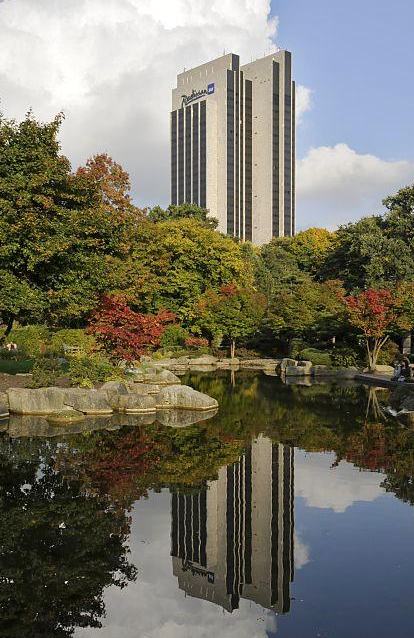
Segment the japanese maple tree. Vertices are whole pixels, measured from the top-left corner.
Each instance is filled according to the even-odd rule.
[[[352,325],[362,331],[365,341],[367,351],[369,370],[375,371],[379,353],[389,338],[390,332],[411,329],[413,322],[413,286],[405,284],[392,291],[388,289],[369,289],[344,298],[349,321]]]
[[[167,326],[175,321],[175,316],[172,312],[165,310],[161,311],[156,314],[143,314],[135,311],[129,307],[126,299],[118,295],[106,295],[102,300],[100,306],[96,309],[91,318],[88,329],[102,346],[111,356],[127,360],[134,360],[147,351],[160,345],[160,340]]]

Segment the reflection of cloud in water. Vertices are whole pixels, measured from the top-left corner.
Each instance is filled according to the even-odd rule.
[[[341,462],[338,467],[331,468],[336,458],[333,453],[313,453],[309,455],[298,450],[295,454],[295,494],[305,499],[308,506],[319,508],[329,508],[336,512],[343,512],[354,503],[360,501],[371,502],[386,492],[379,485],[385,478],[383,474],[363,471],[346,462]]]
[[[160,638],[210,638],[214,636],[221,638],[267,638],[269,632],[276,632],[276,618],[274,614],[247,600],[240,600],[240,609],[230,614],[213,603],[186,596],[178,587],[171,568],[170,545],[170,495],[166,490],[162,493],[138,502],[132,514],[133,518],[131,533],[131,561],[138,567],[138,579],[123,590],[112,588],[108,589],[105,596],[106,614],[102,629],[84,629],[76,630],[74,636],[78,638]]]
[[[303,543],[298,534],[295,531],[294,536],[294,563],[295,569],[300,569],[306,565],[310,561],[309,552],[309,547]]]

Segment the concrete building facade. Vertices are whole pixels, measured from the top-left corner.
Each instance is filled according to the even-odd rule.
[[[172,494],[171,513],[172,517],[171,544],[173,571],[178,580],[179,587],[189,595],[213,602],[230,612],[238,608],[240,598],[248,599],[266,608],[282,614],[290,609],[290,585],[294,574],[293,449],[287,446],[272,443],[270,439],[260,436],[238,462],[220,470],[218,480],[209,482],[205,490],[189,495],[177,493]]]
[[[229,54],[178,75],[177,86],[172,92],[171,131],[171,200],[173,204],[194,203],[208,209],[211,216],[217,218],[220,231],[258,245],[269,242],[273,237],[294,235],[295,229],[295,84],[292,80],[292,57],[289,51],[279,51],[241,67],[238,55]]]

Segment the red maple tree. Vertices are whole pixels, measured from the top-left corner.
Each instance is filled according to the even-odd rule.
[[[134,360],[147,351],[160,345],[160,340],[167,326],[175,321],[175,316],[172,312],[165,310],[161,311],[156,314],[142,314],[131,309],[124,297],[117,295],[108,295],[103,297],[102,302],[91,317],[88,330],[111,356],[127,360]]]
[[[376,369],[377,360],[381,349],[389,338],[389,333],[392,329],[407,328],[411,327],[411,320],[404,311],[401,295],[397,289],[395,293],[388,289],[369,289],[358,294],[345,297],[344,301],[347,309],[349,322],[363,333],[365,340],[368,357],[369,369],[373,371]]]

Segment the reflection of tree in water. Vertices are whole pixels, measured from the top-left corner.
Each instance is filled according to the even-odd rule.
[[[113,510],[105,497],[83,493],[76,481],[69,482],[53,470],[53,451],[51,442],[32,442],[28,440],[11,440],[1,437],[0,442],[0,536],[1,558],[0,601],[1,614],[0,635],[5,637],[54,636],[71,636],[75,627],[98,627],[105,610],[102,595],[104,587],[111,585],[122,587],[136,577],[136,570],[128,561],[125,543],[129,529],[129,521],[123,512]]]

